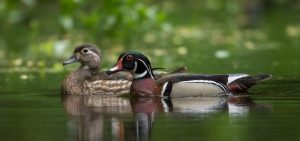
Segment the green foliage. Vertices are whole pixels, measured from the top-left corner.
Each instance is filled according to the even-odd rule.
[[[35,0],[1,0],[0,5],[0,65],[17,70],[31,70],[50,69],[55,72],[65,70],[59,65],[65,58],[69,57],[75,46],[85,43],[95,43],[104,53],[104,66],[109,66],[113,63],[120,52],[124,50],[138,50],[147,54],[156,67],[172,68],[178,66],[188,66],[192,72],[213,73],[240,72],[270,72],[283,73],[288,71],[299,72],[299,61],[293,56],[297,56],[300,32],[300,22],[297,16],[299,12],[299,2],[286,0],[274,1],[228,1],[208,0],[200,1],[186,0],[164,1],[148,0],[144,1],[132,0],[61,0],[57,1],[45,0],[41,1]]]
[[[106,39],[114,41],[118,41],[129,44],[140,41],[142,36],[149,31],[158,29],[164,21],[165,17],[163,13],[158,11],[155,6],[147,6],[137,0],[107,0],[99,2],[95,0],[93,1],[85,1],[61,0],[60,2],[62,9],[60,19],[60,24],[63,29],[64,33],[80,34],[88,36],[92,36],[95,41],[100,41]]]
[[[161,26],[165,21],[165,14],[154,5],[147,5],[137,0],[105,0],[101,1],[95,0],[86,1],[82,0],[62,0],[54,2],[50,1],[24,0],[18,1],[4,0],[0,2],[0,32],[10,34],[0,34],[0,59],[6,57],[7,61],[0,62],[0,64],[11,64],[9,59],[36,60],[47,60],[46,66],[52,66],[52,62],[57,62],[57,58],[64,58],[68,56],[75,46],[84,43],[94,43],[101,47],[102,50],[113,48],[117,45],[121,45],[121,50],[140,45],[143,41],[144,35],[148,32],[160,31]]]

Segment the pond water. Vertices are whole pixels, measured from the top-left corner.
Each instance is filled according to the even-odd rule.
[[[1,140],[20,140],[27,141],[42,140],[46,141],[55,140],[92,140],[162,140],[166,141],[180,140],[184,141],[189,140],[274,140],[299,140],[300,119],[300,106],[299,87],[300,81],[292,79],[278,79],[276,78],[258,85],[251,90],[250,97],[242,97],[244,102],[237,103],[233,102],[227,103],[225,98],[207,98],[201,97],[164,99],[116,97],[103,97],[95,95],[85,96],[60,96],[60,82],[65,74],[61,73],[57,74],[38,74],[34,73],[30,74],[28,79],[24,80],[20,80],[21,74],[8,74],[1,74],[0,107],[0,132]],[[249,99],[253,99],[251,103]]]

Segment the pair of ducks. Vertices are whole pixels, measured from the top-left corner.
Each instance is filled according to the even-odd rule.
[[[100,50],[94,45],[87,44],[76,47],[72,56],[63,63],[63,65],[79,62],[82,65],[76,70],[67,75],[62,84],[63,93],[70,94],[112,94],[116,95],[129,93],[135,96],[158,97],[178,97],[201,96],[214,96],[229,93],[234,93],[245,92],[252,86],[257,83],[271,78],[271,75],[267,74],[252,76],[245,74],[228,74],[208,75],[183,73],[181,69],[165,75],[155,73],[148,58],[144,55],[142,53],[129,51],[122,53],[119,57],[116,64],[109,71],[103,72],[100,71],[100,64],[102,59]]]

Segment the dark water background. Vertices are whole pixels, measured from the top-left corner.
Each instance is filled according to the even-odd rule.
[[[22,140],[26,141],[79,140],[180,140],[188,141],[193,140],[228,140],[233,141],[274,140],[300,140],[300,78],[299,62],[300,48],[300,19],[299,15],[300,5],[298,1],[258,1],[253,2],[245,1],[220,1],[213,0],[197,2],[191,1],[147,1],[143,4],[133,0],[118,5],[116,9],[124,9],[128,11],[137,7],[138,19],[132,18],[126,19],[121,16],[133,17],[124,11],[112,10],[116,1],[106,2],[93,2],[96,7],[100,5],[94,14],[105,18],[99,19],[88,10],[93,4],[85,2],[70,2],[66,1],[50,2],[25,1],[18,2],[5,0],[0,2],[0,17],[1,21],[0,46],[0,135],[2,141]],[[110,67],[122,50],[140,50],[148,54],[154,66],[159,67],[174,68],[180,66],[187,66],[190,72],[205,73],[248,73],[252,74],[270,73],[274,78],[252,88],[249,94],[254,103],[249,103],[238,105],[227,103],[221,98],[191,98],[166,100],[160,99],[139,99],[91,96],[60,96],[60,84],[66,74],[77,67],[76,65],[65,68],[61,66],[62,60],[69,56],[75,45],[87,42],[96,43],[104,53],[104,68]],[[119,22],[105,24],[98,21],[104,21],[111,18]],[[143,11],[148,11],[148,16],[143,15]],[[102,10],[103,3],[109,4]],[[69,24],[71,18],[73,24]]]

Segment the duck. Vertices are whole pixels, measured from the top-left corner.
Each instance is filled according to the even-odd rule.
[[[149,59],[143,53],[135,51],[125,51],[119,55],[117,62],[107,73],[112,74],[122,71],[130,72],[133,76],[133,80],[130,89],[130,93],[135,96],[142,97],[180,97],[203,96],[218,96],[223,95],[243,93],[247,93],[247,90],[254,85],[259,82],[267,80],[272,78],[272,75],[268,74],[261,74],[253,76],[246,74],[201,74],[181,73],[169,74],[164,76],[160,78],[156,78],[152,70],[153,70]]]
[[[61,88],[61,93],[64,94],[86,95],[91,94],[119,95],[128,94],[130,91],[131,84],[133,79],[131,73],[125,72],[121,72],[113,74],[108,75],[106,71],[101,71],[102,54],[100,49],[96,45],[90,44],[83,44],[78,46],[74,49],[73,54],[67,59],[63,62],[63,66],[75,63],[80,63],[80,67],[74,71],[65,76],[64,80],[62,81]],[[167,72],[163,71],[158,71],[159,68],[152,68],[155,70],[155,74],[158,78],[168,74]],[[179,73],[184,72],[188,69],[185,67],[180,67],[169,73],[172,73]]]
[[[100,67],[102,60],[102,56],[101,52],[96,45],[90,44],[85,44],[77,46],[74,50],[73,54],[67,59],[63,62],[63,66],[65,66],[74,63],[80,63],[80,67],[76,70],[68,74],[64,79],[61,87],[62,93],[67,94],[85,94],[83,95],[90,94],[114,94],[118,95],[128,93],[131,83],[131,75],[126,73],[117,74],[113,75],[107,75],[105,71],[100,71]]]

